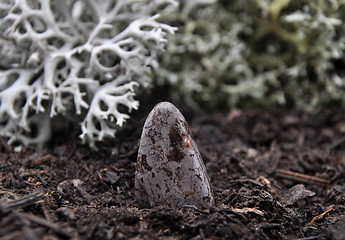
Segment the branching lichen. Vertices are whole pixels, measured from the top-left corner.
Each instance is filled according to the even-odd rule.
[[[53,118],[60,114],[67,118],[80,117],[82,140],[95,146],[95,142],[114,135],[116,131],[128,118],[128,112],[140,105],[134,98],[138,90],[151,86],[154,72],[157,77],[157,84],[169,84],[173,86],[172,97],[195,108],[210,107],[286,105],[311,110],[336,103],[345,107],[345,63],[344,59],[345,45],[345,1],[303,0],[299,1],[283,0],[226,1],[222,0],[185,0],[176,8],[175,0],[84,0],[7,0],[0,4],[0,135],[7,137],[10,143],[19,142],[42,144],[47,138]],[[170,25],[157,22],[157,12],[162,13],[160,20]],[[171,35],[176,29],[169,26],[179,26],[177,34]],[[161,54],[166,44],[168,50]]]
[[[167,34],[174,34],[175,28],[158,22],[156,12],[168,5],[177,5],[173,0],[121,0],[117,1],[109,0],[100,1],[94,0],[83,1],[69,0],[14,0],[0,4],[0,135],[8,138],[10,143],[16,143],[43,145],[50,136],[50,123],[55,116],[62,115],[66,117],[80,116],[82,129],[80,137],[94,147],[96,141],[101,141],[105,137],[113,137],[116,131],[116,125],[121,126],[129,116],[125,113],[138,108],[139,103],[134,99],[136,88],[148,88],[151,84],[151,69],[157,66],[157,54],[164,50]]]
[[[344,56],[345,46],[345,1],[318,1],[263,0],[249,1],[197,0],[187,0],[181,2],[179,10],[165,18],[171,24],[179,27],[178,33],[170,37],[168,43],[168,52],[162,56],[163,63],[159,73],[160,83],[168,83],[176,87],[172,95],[195,107],[205,106],[212,107],[260,105],[288,105],[310,110],[318,109],[323,106],[337,102],[345,106]]]

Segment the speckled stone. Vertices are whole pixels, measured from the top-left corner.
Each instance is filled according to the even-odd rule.
[[[196,144],[191,136],[191,131],[182,114],[174,105],[168,102],[162,102],[155,106],[147,118],[143,128],[139,149],[135,177],[135,194],[138,204],[142,207],[152,207],[160,205],[171,207],[177,207],[185,205],[193,205],[200,208],[207,208],[213,206],[214,200],[209,179],[202,159]]]

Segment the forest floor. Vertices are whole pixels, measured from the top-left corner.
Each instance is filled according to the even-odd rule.
[[[135,165],[142,126],[149,110],[144,110],[132,118],[135,127],[120,132],[117,139],[99,145],[99,151],[92,151],[88,146],[82,145],[79,139],[69,137],[65,143],[53,145],[47,149],[25,148],[17,154],[1,139],[0,150],[0,240],[9,239],[345,239],[345,111],[337,109],[313,113],[285,109],[275,110],[232,110],[226,113],[187,114],[181,109],[191,127],[193,134],[203,158],[212,184],[215,201],[214,207],[210,209],[199,209],[190,205],[175,209],[161,207],[146,209],[138,209],[134,194]]]

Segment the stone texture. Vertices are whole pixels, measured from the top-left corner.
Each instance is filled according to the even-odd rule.
[[[155,106],[147,118],[143,128],[139,149],[136,167],[135,184],[135,195],[139,205],[142,207],[151,207],[161,205],[172,207],[177,207],[185,205],[195,205],[196,207],[205,208],[212,206],[214,201],[209,179],[202,159],[196,144],[191,136],[191,131],[182,114],[174,105],[168,102],[162,102]]]

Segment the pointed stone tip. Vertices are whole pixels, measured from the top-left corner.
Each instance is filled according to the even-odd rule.
[[[145,122],[144,128],[156,128],[157,130],[161,129],[163,132],[169,130],[176,120],[185,122],[185,119],[179,109],[169,102],[160,102],[152,109]]]
[[[175,105],[169,102],[165,101],[163,102],[159,102],[161,103],[156,104],[152,111],[154,111],[156,109],[160,109],[160,111],[168,111],[166,112],[172,111],[176,111],[176,109],[179,113],[179,111]]]
[[[156,108],[158,106],[163,108],[166,107],[170,106],[171,108],[171,106],[175,107],[173,103],[172,105],[172,103],[167,101],[162,101],[164,102],[160,102],[156,104],[154,108]]]

